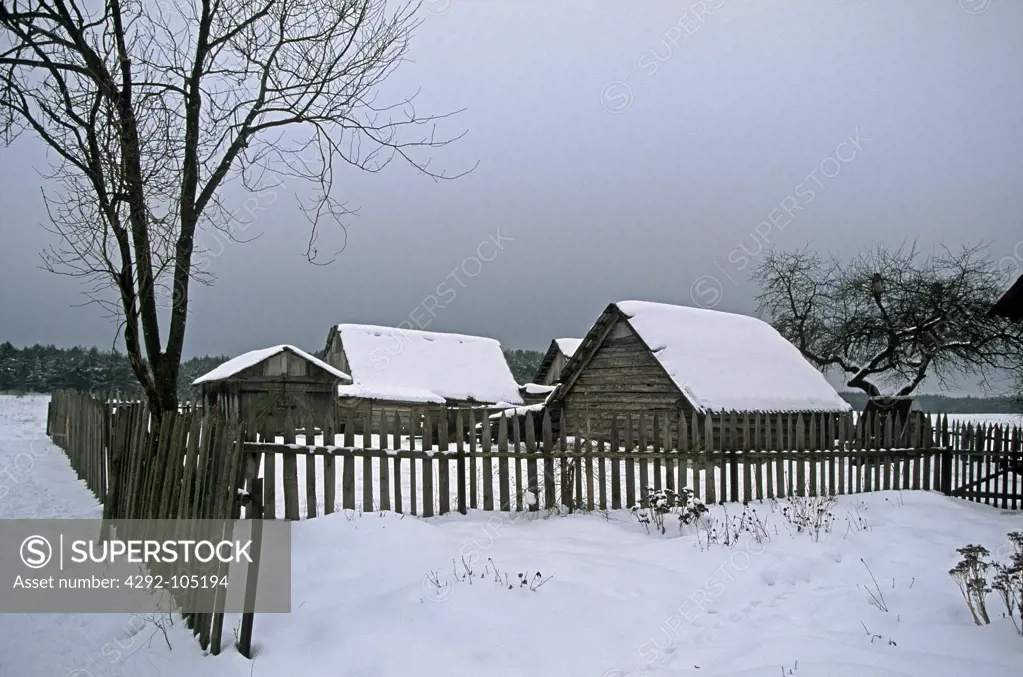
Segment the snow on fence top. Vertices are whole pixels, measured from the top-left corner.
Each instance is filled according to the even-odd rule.
[[[345,396],[402,402],[442,403],[449,400],[488,403],[504,402],[514,405],[522,404],[517,385],[510,371],[499,342],[490,338],[366,325],[343,324],[336,326],[354,383],[350,386],[339,386],[339,394]]]
[[[227,379],[273,356],[285,351],[290,352],[312,363],[340,380],[349,381],[350,376],[321,360],[291,345],[279,345],[272,347],[250,351],[236,357],[224,363],[193,381],[193,385]]]
[[[581,344],[583,339],[573,338],[557,338],[555,341],[560,351],[564,354],[566,358],[570,358],[574,354]]]
[[[798,411],[849,411],[851,407],[793,345],[768,324],[754,317],[711,310],[640,301],[626,301],[615,304],[650,349],[669,375],[695,407],[707,411],[793,412]]]

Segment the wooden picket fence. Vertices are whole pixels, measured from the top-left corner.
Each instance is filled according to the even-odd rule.
[[[103,520],[211,520],[240,518],[241,498],[237,489],[243,485],[245,468],[242,446],[243,432],[236,424],[185,405],[157,422],[143,403],[118,401],[71,391],[56,391],[51,398],[46,429],[54,443],[66,453],[74,470],[103,504]],[[222,647],[223,613],[185,613],[183,618],[203,648],[217,655]],[[130,538],[146,539],[144,521],[140,532],[129,534]],[[172,573],[151,568],[150,574],[168,576]],[[183,602],[180,596],[193,593],[174,590],[176,601]]]
[[[931,490],[1007,509],[1023,508],[1023,440],[1019,427],[966,424],[920,414],[906,423],[893,416],[847,414],[806,416],[759,415],[667,416],[659,412],[644,416],[613,417],[607,434],[567,436],[567,430],[590,430],[587,420],[553,426],[548,412],[537,426],[528,413],[526,425],[511,425],[512,418],[490,419],[491,410],[417,411],[408,417],[345,409],[323,421],[288,420],[283,437],[255,421],[227,423],[183,404],[173,421],[169,447],[151,451],[139,420],[124,423],[123,416],[147,416],[144,405],[60,391],[51,399],[48,432],[65,451],[79,475],[105,504],[105,518],[173,516],[180,514],[223,514],[228,506],[210,504],[205,488],[212,458],[228,459],[243,436],[236,486],[261,499],[262,518],[298,520],[343,510],[390,510],[426,517],[456,511],[603,510],[626,509],[643,501],[646,489],[690,489],[706,503],[741,502],[795,496],[837,495],[886,490]],[[183,469],[180,477],[163,477],[167,462],[141,463],[138,452],[182,460],[170,467]],[[201,445],[213,442],[217,424],[222,432],[215,451]],[[200,442],[190,461],[188,443]],[[155,486],[174,493],[157,496]],[[186,499],[181,485],[191,486]]]
[[[985,425],[949,425],[944,419],[941,428],[936,434],[937,442],[950,450],[948,461],[943,467],[942,486],[947,487],[947,495],[1012,510],[1023,509],[1023,431],[1017,426]]]
[[[930,490],[1011,509],[1022,507],[1020,433],[1015,427],[960,425],[942,417],[936,427],[926,415],[907,426],[894,417],[867,416],[781,417],[772,422],[767,416],[668,418],[656,413],[647,417],[613,417],[608,435],[567,437],[565,420],[555,438],[549,413],[537,427],[530,412],[525,426],[511,425],[503,416],[494,423],[483,409],[462,409],[453,416],[417,411],[404,425],[400,418],[347,411],[345,421],[291,421],[282,440],[269,430],[261,430],[243,445],[262,482],[264,517],[296,520],[344,510],[388,510],[424,516],[466,511],[615,510],[643,503],[646,488],[679,490],[687,487],[706,503],[739,502],[796,496],[838,495],[887,490]],[[375,417],[379,431],[357,436],[354,430],[364,430]],[[750,440],[751,449],[736,445],[733,440]],[[438,446],[433,440],[456,440]]]
[[[64,451],[77,475],[100,500],[106,495],[109,485],[109,471],[106,452],[109,442],[109,412],[106,398],[98,398],[70,391],[56,391],[52,396],[48,406],[47,427],[46,432],[53,442]]]

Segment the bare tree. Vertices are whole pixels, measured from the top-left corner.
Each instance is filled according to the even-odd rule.
[[[434,170],[417,153],[446,145],[461,136],[437,138],[434,123],[445,116],[420,116],[410,98],[389,106],[377,102],[378,85],[404,60],[415,26],[417,5],[389,6],[384,0],[0,0],[0,130],[7,145],[24,130],[41,139],[51,151],[51,189],[43,193],[52,229],[60,242],[43,255],[47,268],[86,280],[88,298],[107,307],[120,321],[131,367],[156,415],[176,407],[176,382],[185,334],[191,282],[209,282],[208,272],[195,265],[197,232],[212,227],[232,237],[238,220],[218,197],[227,182],[236,181],[250,191],[263,191],[292,179],[312,186],[313,197],[300,205],[310,223],[307,255],[312,262],[325,263],[316,246],[318,230],[325,221],[344,227],[345,206],[331,192],[338,171],[347,165],[375,173],[397,156],[432,178],[456,178]],[[160,307],[161,292],[170,294],[169,308]]]
[[[1005,289],[1004,275],[982,247],[966,247],[956,252],[942,249],[925,254],[913,243],[894,248],[877,247],[845,263],[834,257],[824,257],[809,248],[793,252],[774,251],[767,254],[753,276],[760,286],[759,309],[785,338],[791,341],[809,361],[822,370],[836,369],[845,374],[846,386],[862,390],[871,398],[907,397],[929,376],[944,386],[963,376],[980,377],[985,384],[990,376],[1023,375],[1023,327],[987,313]]]

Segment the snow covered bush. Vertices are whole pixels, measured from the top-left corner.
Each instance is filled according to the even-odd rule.
[[[745,533],[757,543],[771,542],[766,518],[761,518],[755,509],[748,504],[744,506],[742,514],[737,518],[732,518],[735,525],[735,534],[736,538],[741,534]]]
[[[782,508],[781,515],[795,528],[797,533],[808,533],[814,542],[819,542],[823,536],[831,532],[835,519],[833,510],[837,502],[837,497],[824,495],[811,497],[793,496],[789,501],[789,505]]]
[[[702,515],[707,513],[708,509],[692,490],[685,488],[679,494],[669,489],[654,489],[650,487],[645,487],[646,496],[640,502],[631,508],[631,512],[649,533],[651,524],[662,534],[666,533],[665,518],[674,515],[678,521],[680,531],[684,526],[695,523]]]
[[[990,559],[991,554],[985,547],[971,544],[957,550],[962,558],[950,572],[967,604],[977,625],[989,624],[990,620],[986,607],[986,595],[993,591],[997,592],[1017,632],[1023,636],[1023,532],[1008,533],[1009,549],[1008,562],[996,562]],[[989,581],[989,572],[993,574]]]
[[[1008,563],[994,563],[995,574],[991,585],[992,589],[998,592],[1009,616],[1019,634],[1023,635],[1023,532],[1013,532],[1007,535],[1013,552]],[[1018,614],[1021,623],[1015,623]]]
[[[990,555],[989,551],[982,546],[971,544],[956,550],[963,558],[949,572],[959,589],[970,610],[976,625],[985,625],[991,623],[986,608],[986,596],[991,590],[987,578],[987,573],[993,564],[987,559]]]

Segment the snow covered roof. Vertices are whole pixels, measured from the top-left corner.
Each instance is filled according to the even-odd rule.
[[[552,390],[548,392],[543,402],[540,402],[524,406],[508,407],[503,410],[490,415],[489,418],[493,420],[503,417],[508,418],[521,417],[525,417],[528,412],[533,412],[538,415],[542,415],[543,410],[550,402],[557,386],[552,386]]]
[[[567,357],[571,357],[582,343],[583,339],[575,338],[557,338],[555,341],[562,353]]]
[[[308,361],[339,379],[349,381],[350,376],[308,353],[296,347],[286,344],[250,351],[231,359],[193,381],[193,385],[227,379],[273,356],[285,351],[290,352]]]
[[[353,382],[351,386],[340,386],[339,393],[343,396],[402,402],[442,403],[449,400],[473,401],[483,403],[506,402],[515,405],[522,404],[517,385],[510,371],[499,342],[489,338],[368,325],[342,324],[337,326]]]
[[[793,345],[767,323],[753,317],[711,310],[640,301],[624,301],[611,305],[619,310],[693,406],[702,411],[777,412],[813,411],[849,411],[851,407]]]
[[[523,391],[527,394],[534,395],[547,394],[553,391],[557,387],[554,385],[543,385],[530,382],[522,385],[519,391]]]

